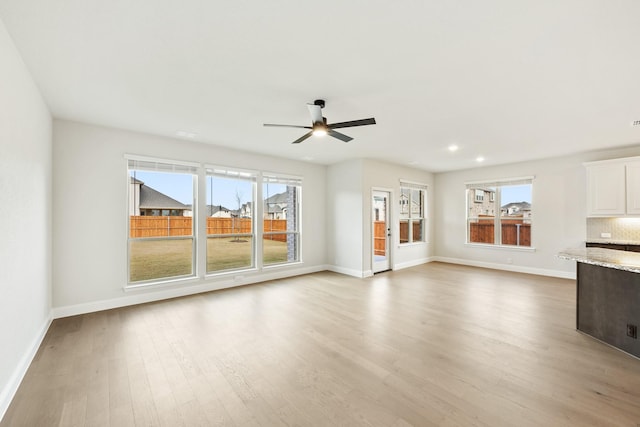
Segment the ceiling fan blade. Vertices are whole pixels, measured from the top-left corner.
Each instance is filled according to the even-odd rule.
[[[292,125],[276,124],[263,124],[263,126],[268,127],[281,127],[296,128],[311,129],[311,127],[309,126]]]
[[[320,105],[311,104],[307,104],[307,109],[308,107],[311,116],[312,122],[313,123],[324,123],[322,115],[322,110]]]
[[[341,140],[345,142],[349,142],[349,141],[353,140],[353,138],[338,132],[331,129],[328,129],[327,131],[328,135]]]
[[[369,125],[373,125],[376,124],[375,118],[367,118],[369,119],[365,119],[343,122],[330,124],[326,125],[331,129],[350,127]]]
[[[292,144],[296,144],[300,143],[305,140],[307,139],[311,136],[313,132],[311,131],[301,137],[296,140],[292,142]]]

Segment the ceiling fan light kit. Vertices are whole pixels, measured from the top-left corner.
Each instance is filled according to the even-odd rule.
[[[298,144],[313,135],[319,136],[328,135],[347,143],[354,139],[333,129],[377,124],[374,118],[364,119],[328,124],[326,118],[322,116],[322,109],[326,105],[324,100],[318,99],[312,104],[306,104],[311,117],[312,126],[269,124],[263,124],[267,127],[288,127],[306,129],[310,131],[291,143]]]

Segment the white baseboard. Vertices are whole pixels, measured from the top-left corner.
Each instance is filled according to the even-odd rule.
[[[486,262],[463,259],[444,257],[432,257],[432,261],[464,265],[484,268],[508,271],[531,274],[576,280],[576,276],[575,272],[571,272],[520,266],[507,264],[491,263]]]
[[[20,385],[40,346],[50,326],[53,319],[52,315],[50,312],[48,317],[45,321],[37,335],[35,336],[27,350],[16,367],[8,382],[0,392],[0,421],[3,418]]]
[[[350,269],[338,266],[332,265],[328,265],[325,269],[334,272],[359,278],[364,278],[366,272],[359,270],[354,269]]]
[[[126,295],[116,298],[53,308],[52,312],[54,319],[123,307],[190,295],[258,283],[262,282],[324,271],[329,268],[324,265],[310,267],[279,269],[265,269],[259,274],[252,275],[240,273],[222,278],[209,278],[192,284],[172,285],[168,288],[151,290],[149,287],[137,289],[128,289]]]
[[[432,261],[434,261],[434,257],[429,257],[427,258],[423,258],[406,262],[395,264],[394,264],[393,268],[394,270],[398,270],[412,267],[428,263]]]

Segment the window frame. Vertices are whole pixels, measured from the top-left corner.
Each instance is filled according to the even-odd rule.
[[[127,223],[126,227],[127,233],[127,251],[126,288],[134,288],[180,281],[196,279],[198,275],[198,223],[195,215],[191,220],[191,236],[132,237],[131,236],[131,202],[135,201],[136,195],[131,193],[132,188],[131,175],[132,170],[158,173],[191,175],[192,183],[192,212],[198,201],[198,170],[200,166],[198,163],[171,160],[132,155],[124,155],[127,162]],[[160,241],[165,240],[169,241],[186,240],[191,239],[191,273],[168,276],[135,281],[131,281],[131,243],[139,241]],[[135,179],[135,171],[133,178]]]
[[[512,250],[521,251],[535,251],[533,239],[533,197],[535,176],[527,176],[523,177],[510,178],[487,181],[477,181],[465,182],[465,203],[466,207],[465,218],[466,233],[465,234],[465,244],[471,246]],[[504,218],[502,215],[502,187],[517,186],[518,185],[530,185],[531,203],[531,213],[527,220],[531,227],[530,232],[530,238],[531,242],[530,246],[506,244],[502,243],[502,222]],[[475,192],[479,188],[495,188],[491,194],[489,203],[493,203],[493,227],[494,225],[493,243],[483,242],[475,242],[471,241],[471,224],[473,220],[480,221],[480,216],[471,217],[470,212],[477,201]],[[473,200],[469,193],[470,191],[474,191]]]
[[[167,286],[197,282],[202,280],[223,279],[241,271],[262,272],[268,269],[290,266],[303,263],[302,201],[303,193],[303,177],[274,172],[242,169],[229,166],[220,166],[203,163],[150,157],[134,154],[124,154],[126,177],[126,246],[126,276],[123,287],[124,291],[131,291],[144,287]],[[181,171],[187,167],[192,178],[193,201],[190,214],[186,215],[191,217],[191,236],[178,236],[148,237],[145,239],[191,239],[191,273],[187,275],[178,275],[131,282],[131,256],[130,243],[131,239],[131,207],[134,202],[135,196],[130,173],[132,161],[138,164],[157,164],[162,165],[158,172]],[[207,238],[211,236],[207,234],[207,179],[210,175],[206,169],[233,171],[243,174],[252,174],[255,178],[252,189],[252,205],[249,210],[252,221],[252,234],[245,233],[233,234],[252,236],[252,267],[241,267],[207,272]],[[264,232],[262,187],[264,183],[275,180],[295,186],[295,208],[293,213],[295,220],[295,230]],[[265,235],[285,234],[294,236],[295,260],[264,264],[263,242]]]
[[[260,212],[262,220],[261,223],[260,249],[261,253],[260,260],[262,268],[270,268],[289,265],[298,263],[302,263],[302,234],[301,230],[302,226],[301,216],[302,206],[302,193],[303,181],[302,177],[284,174],[269,172],[263,172],[259,183],[261,191]],[[276,184],[284,185],[288,188],[295,187],[295,204],[294,209],[286,208],[287,230],[265,231],[263,226],[266,218],[264,208],[268,197],[265,197],[265,185]],[[295,252],[294,259],[281,262],[269,263],[264,263],[264,244],[265,236],[274,236],[283,234],[287,236],[287,243],[289,244],[289,236],[293,236],[293,244],[295,248]],[[295,230],[288,230],[289,222],[288,215],[293,214],[294,218]],[[289,253],[287,248],[288,259]]]
[[[206,212],[207,209],[206,196],[204,205],[205,229],[204,233],[207,244],[205,246],[205,277],[215,276],[241,271],[257,270],[257,236],[258,232],[257,228],[254,207],[256,203],[257,193],[257,188],[260,174],[256,171],[222,166],[210,165],[204,165],[205,181],[205,190],[210,191],[208,177],[217,177],[231,180],[234,179],[251,182],[251,201],[252,206],[251,229],[250,233],[223,233],[209,234],[207,230],[207,218],[209,217]],[[208,271],[209,254],[208,249],[208,238],[221,238],[223,237],[251,237],[251,261],[249,266],[242,266],[235,268],[231,268]]]
[[[398,227],[398,245],[405,246],[419,244],[425,244],[428,242],[426,233],[427,213],[427,203],[428,187],[426,184],[403,180],[400,180]],[[419,191],[419,214],[415,216],[412,207],[414,191]],[[422,223],[420,228],[422,239],[415,241],[413,234],[413,224],[419,221]],[[406,242],[401,241],[400,231],[401,225],[405,221],[408,223],[407,238]],[[405,190],[408,190],[409,197],[404,201],[402,197]],[[407,213],[403,213],[403,209],[406,209]],[[403,215],[409,215],[404,218]]]

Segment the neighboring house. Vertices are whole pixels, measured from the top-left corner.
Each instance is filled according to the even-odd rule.
[[[230,218],[233,216],[235,216],[233,211],[221,205],[207,205],[207,216],[211,217],[220,218]]]
[[[400,215],[409,215],[409,197],[407,193],[401,192],[399,199],[400,209]],[[417,200],[412,200],[411,209],[411,213],[418,216],[420,215],[420,202]]]
[[[385,215],[386,213],[386,199],[382,197],[375,196],[373,200],[374,217],[374,221],[386,221]]]
[[[180,202],[146,185],[141,181],[131,176],[130,184],[131,188],[130,195],[132,203],[130,203],[130,215],[135,216],[191,216],[191,207]]]
[[[521,202],[513,202],[502,206],[501,211],[501,216],[520,217],[524,219],[531,219],[531,204],[525,201]]]
[[[225,218],[230,218],[236,216],[236,211],[227,208],[221,205],[206,205],[206,212],[208,217]],[[192,216],[191,214],[193,209],[191,204],[185,205],[188,209],[188,214],[185,214],[185,216]]]
[[[473,188],[468,190],[468,204],[469,212],[468,217],[470,218],[484,216],[495,216],[495,189],[491,188]]]
[[[240,210],[239,215],[240,217],[245,218],[251,218],[252,216],[252,202],[248,202],[243,204]]]
[[[287,206],[288,196],[287,192],[284,192],[273,195],[268,198],[264,200],[264,219],[286,219]]]

